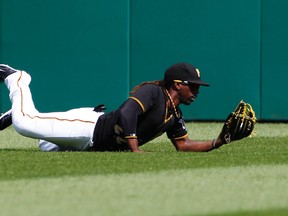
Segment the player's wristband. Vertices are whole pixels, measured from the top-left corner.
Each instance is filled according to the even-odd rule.
[[[124,137],[127,139],[131,139],[136,138],[137,140],[137,135],[135,134],[131,134],[129,135]]]

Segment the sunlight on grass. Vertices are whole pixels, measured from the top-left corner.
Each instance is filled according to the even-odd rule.
[[[217,137],[220,132],[222,128],[223,124],[222,122],[187,122],[186,125],[190,138],[196,140],[211,140]],[[20,135],[15,131],[13,127],[10,127],[5,130],[0,132],[0,149],[12,148],[38,148],[38,140],[27,138]],[[288,124],[282,123],[256,123],[254,131],[252,137],[284,137],[288,136]],[[163,135],[155,139],[150,142],[151,144],[167,142],[170,143],[165,133]]]
[[[189,135],[190,138],[194,140],[211,140],[217,137],[222,129],[223,123],[219,122],[188,122],[190,123],[186,123],[186,125]],[[288,124],[282,123],[257,123],[255,126],[253,134],[250,136],[255,137],[288,137]],[[155,143],[160,142],[167,141],[167,137],[166,134],[161,135],[163,136],[157,138],[151,142]]]
[[[25,137],[18,134],[12,126],[9,127],[3,131],[0,131],[0,149],[10,149],[37,148],[38,146],[38,140]]]

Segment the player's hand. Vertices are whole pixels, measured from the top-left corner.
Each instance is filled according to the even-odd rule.
[[[135,153],[145,153],[145,151],[138,149],[131,152]]]
[[[138,140],[137,138],[131,138],[127,139],[128,144],[132,152],[137,153],[144,153],[144,151],[139,149]]]

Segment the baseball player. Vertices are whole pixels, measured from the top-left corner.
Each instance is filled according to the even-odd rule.
[[[26,72],[22,70],[17,70],[7,65],[0,64],[0,81],[5,82],[10,94],[9,94],[13,109],[1,118],[6,120],[0,121],[0,128],[6,128],[1,126],[2,125],[8,126],[12,123],[16,131],[21,135],[39,140],[39,146],[44,151],[122,151],[143,152],[139,147],[166,132],[168,137],[178,151],[209,151],[219,147],[225,144],[220,137],[213,140],[201,141],[195,141],[190,139],[188,135],[179,105],[182,104],[188,105],[196,99],[199,92],[200,86],[208,86],[210,85],[200,79],[200,71],[186,62],[174,64],[165,71],[163,80],[143,83],[138,86],[130,93],[130,97],[116,110],[108,113],[103,112],[102,106],[94,108],[82,108],[70,110],[66,112],[56,112],[44,113],[38,112],[34,105],[29,87],[31,76]]]

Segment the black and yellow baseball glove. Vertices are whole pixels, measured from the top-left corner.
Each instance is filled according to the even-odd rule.
[[[219,136],[223,144],[229,143],[236,140],[239,140],[250,135],[252,132],[256,123],[256,117],[252,107],[250,104],[246,103],[242,100],[237,106],[234,112],[230,113],[225,121],[224,125]]]

